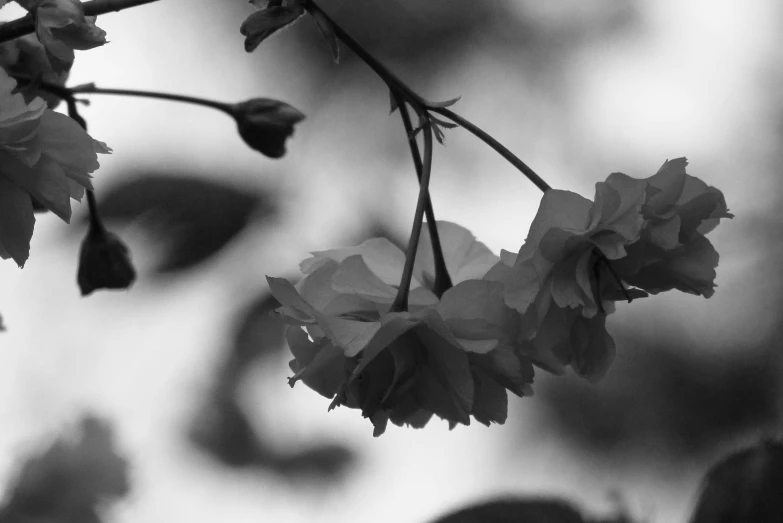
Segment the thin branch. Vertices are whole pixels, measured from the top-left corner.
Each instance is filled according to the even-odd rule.
[[[87,16],[95,16],[118,11],[154,2],[158,0],[93,0],[83,3],[84,13]],[[0,24],[0,43],[8,41],[34,32],[35,29],[33,17],[30,13],[21,18]]]
[[[311,12],[316,12],[331,24],[337,37],[342,41],[386,83],[389,88],[395,89],[413,106],[417,113],[421,114],[427,103],[406,84],[371,54],[357,41],[332,19],[312,0],[305,1],[305,9]]]
[[[360,43],[355,40],[338,24],[333,20],[312,0],[306,0],[305,7],[310,13],[317,13],[331,24],[337,37],[342,41],[383,80],[392,91],[396,92],[410,104],[424,122],[429,112],[437,113],[449,118],[469,131],[486,143],[517,168],[540,189],[544,192],[551,188],[547,183],[528,166],[495,139],[480,128],[446,108],[434,103],[428,102],[414,91],[368,52]]]
[[[437,227],[437,223],[432,205],[431,198],[428,191],[425,213],[433,250],[435,273],[435,279],[432,290],[440,298],[446,290],[453,286],[445,261]],[[423,165],[418,145],[414,136],[414,131],[408,110],[402,97],[397,91],[392,90],[392,95],[395,99],[400,112],[413,159],[418,179],[421,184]]]
[[[423,224],[424,211],[429,197],[428,187],[431,173],[433,149],[432,125],[428,123],[423,125],[424,145],[424,156],[418,200],[414,218],[414,222],[407,250],[404,268],[397,294],[390,310],[392,312],[406,311],[408,307],[408,299],[417,249]]]
[[[19,81],[27,83],[35,82],[36,87],[67,100],[79,95],[111,95],[150,98],[193,104],[216,109],[234,117],[234,104],[227,103],[209,99],[177,94],[149,91],[109,88],[101,88],[91,84],[70,88],[49,82],[39,80],[23,74],[11,74],[11,76]]]
[[[87,85],[85,86],[68,89],[72,95],[93,94],[113,95],[150,98],[194,104],[213,108],[232,115],[232,104],[220,102],[214,100],[183,95],[150,91],[108,88],[100,88],[93,85]]]
[[[544,193],[551,188],[541,177],[508,149],[490,135],[474,124],[450,110],[446,108],[438,107],[428,107],[430,111],[443,115],[467,130],[483,141],[497,152],[519,170]]]

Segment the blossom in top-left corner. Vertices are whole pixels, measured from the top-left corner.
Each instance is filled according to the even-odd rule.
[[[99,166],[97,155],[112,152],[105,144],[93,139],[71,118],[48,109],[46,102],[38,97],[27,103],[21,93],[15,93],[16,81],[0,68],[0,258],[12,258],[21,268],[28,258],[34,223],[33,199],[68,223],[71,216],[70,198],[81,200],[85,190],[92,190],[91,175]]]

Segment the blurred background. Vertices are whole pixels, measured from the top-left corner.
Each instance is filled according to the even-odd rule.
[[[94,416],[111,425],[117,452],[127,461],[130,490],[119,502],[100,508],[104,522],[423,522],[468,504],[503,495],[562,496],[589,514],[608,514],[625,506],[639,521],[686,522],[704,472],[724,452],[778,431],[783,405],[780,337],[783,299],[780,166],[783,162],[783,2],[772,0],[609,1],[321,0],[320,5],[381,60],[430,101],[462,97],[454,108],[510,148],[553,186],[592,197],[594,184],[613,172],[648,177],[668,158],[688,156],[690,173],[721,189],[735,217],[709,235],[721,256],[715,296],[710,300],[674,293],[622,305],[607,323],[618,345],[616,363],[598,385],[537,373],[534,398],[512,398],[506,425],[449,428],[440,420],[419,431],[394,427],[375,440],[368,420],[345,408],[326,413],[329,401],[303,386],[287,387],[289,357],[280,328],[264,315],[274,306],[263,276],[298,277],[297,264],[307,253],[382,235],[403,243],[409,231],[418,190],[399,116],[389,116],[388,90],[345,46],[337,66],[313,22],[305,18],[246,55],[238,26],[253,10],[245,1],[167,0],[99,18],[110,44],[78,55],[69,84],[95,82],[102,87],[149,89],[233,101],[262,96],[284,100],[305,113],[282,160],[269,160],[243,144],[230,117],[197,106],[99,95],[82,112],[93,136],[115,149],[94,176],[99,206],[132,251],[140,277],[129,292],[100,292],[81,299],[75,280],[86,205],[68,227],[50,215],[38,215],[30,259],[21,272],[11,261],[0,265],[0,311],[7,329],[0,338],[0,490],[13,489],[26,458],[44,453],[56,438]],[[541,196],[536,188],[489,148],[459,128],[448,132],[445,147],[436,147],[431,193],[437,218],[462,224],[495,251],[520,248]],[[5,21],[21,14],[8,6],[0,12]]]

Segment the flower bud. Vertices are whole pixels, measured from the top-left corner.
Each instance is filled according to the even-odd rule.
[[[77,281],[83,296],[88,295],[97,289],[126,289],[134,282],[136,274],[130,259],[128,248],[117,235],[107,231],[101,226],[90,225],[90,229],[81,246],[80,258]]]
[[[257,98],[236,104],[232,107],[232,115],[236,120],[239,134],[250,147],[271,158],[280,158],[286,153],[285,141],[294,132],[294,125],[304,119],[305,115],[293,107],[283,102],[271,99],[261,98]]]

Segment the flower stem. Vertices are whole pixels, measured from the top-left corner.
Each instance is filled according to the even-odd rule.
[[[86,194],[90,218],[90,230],[96,232],[105,232],[105,228],[100,217],[97,207],[97,203],[94,195],[94,191],[87,189]],[[87,127],[86,120],[79,114],[76,100],[72,95],[66,99],[69,117],[75,121],[87,132]]]
[[[88,203],[88,207],[90,216],[90,226],[92,230],[97,231],[106,231],[99,214],[97,207],[97,203],[94,195],[94,191],[90,190],[86,190],[86,195]]]
[[[152,91],[145,91],[124,89],[104,88],[100,88],[93,85],[85,86],[67,89],[72,95],[89,94],[95,94],[114,95],[150,98],[187,103],[213,108],[233,116],[232,108],[232,104],[220,102],[214,100],[190,96]]]
[[[312,13],[317,13],[332,25],[335,35],[342,41],[384,81],[391,90],[406,100],[423,120],[425,115],[431,111],[445,116],[465,128],[487,144],[518,169],[540,189],[544,192],[551,188],[547,183],[528,166],[490,135],[477,126],[444,107],[428,102],[414,91],[367,51],[361,44],[354,39],[322,10],[313,0],[305,0],[305,9]]]
[[[424,210],[430,235],[434,261],[435,279],[432,291],[440,298],[444,292],[453,286],[448,271],[443,253],[436,221],[429,191],[427,191],[426,206]],[[419,181],[421,184],[423,167],[420,153],[408,110],[402,97],[397,91],[392,90],[392,95],[395,99],[400,112]]]
[[[366,50],[361,44],[352,37],[323,11],[313,0],[305,0],[305,9],[311,12],[317,13],[331,24],[334,30],[335,35],[342,41],[385,82],[390,89],[395,90],[414,107],[417,113],[421,114],[426,108],[426,101],[416,93],[392,72]]]
[[[118,11],[150,3],[158,0],[92,0],[82,4],[85,16],[95,16]],[[33,15],[29,13],[21,18],[0,24],[0,43],[8,41],[34,32],[35,28]]]
[[[187,103],[212,108],[233,116],[234,112],[234,104],[221,102],[214,100],[190,96],[152,91],[108,88],[100,88],[91,84],[70,88],[44,81],[39,81],[27,75],[19,74],[10,75],[20,81],[29,83],[34,82],[37,87],[62,98],[66,101],[78,95],[113,95],[150,98]]]
[[[446,108],[438,107],[429,107],[430,111],[443,115],[467,130],[483,141],[497,152],[519,170],[533,183],[544,193],[551,188],[544,180],[520,159],[509,150],[490,135],[471,122],[450,110]]]
[[[433,150],[433,141],[431,124],[425,123],[422,128],[424,137],[424,155],[419,192],[412,230],[407,250],[404,268],[397,294],[389,312],[399,312],[406,311],[408,307],[408,299],[414,264],[423,223],[424,213],[429,196],[428,187],[431,173]]]

